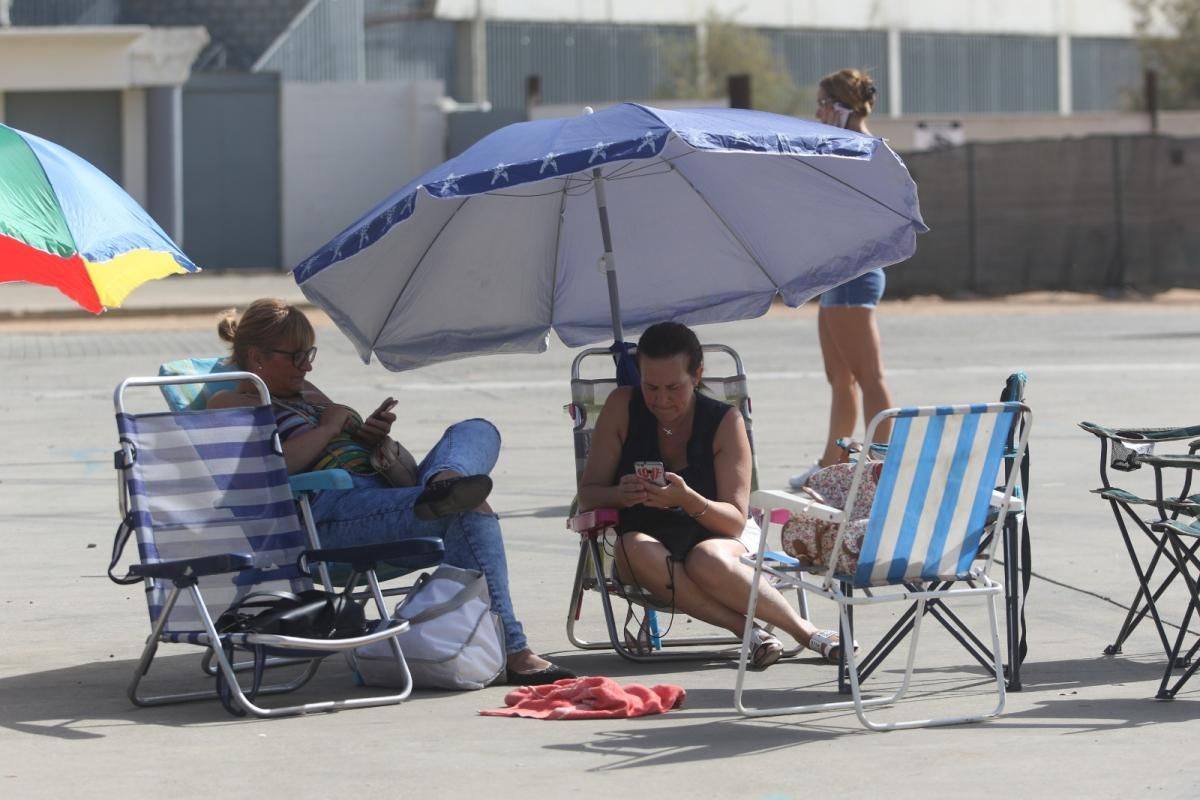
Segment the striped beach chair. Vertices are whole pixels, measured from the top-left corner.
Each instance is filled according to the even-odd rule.
[[[390,619],[375,574],[376,563],[397,562],[412,570],[439,563],[444,549],[439,539],[416,539],[383,545],[320,550],[297,515],[266,386],[250,373],[227,373],[218,379],[253,381],[262,400],[257,407],[130,414],[126,409],[126,392],[136,387],[214,380],[205,376],[129,378],[113,394],[121,445],[115,459],[120,474],[122,523],[109,572],[117,582],[144,584],[152,628],[127,693],[135,705],[146,706],[221,697],[231,712],[268,717],[398,703],[411,693],[411,678],[396,692],[266,708],[255,704],[256,696],[291,691],[305,684],[315,673],[322,658],[334,652],[350,653],[357,646],[390,639],[399,674],[410,675],[395,637],[408,623]],[[343,593],[349,597],[365,577],[379,617],[364,634],[352,638],[324,639],[260,633],[219,632],[214,620],[250,593],[274,591],[296,593],[313,588],[311,577],[301,566],[325,562],[350,563],[354,574]],[[205,664],[215,663],[216,687],[147,697],[138,689],[162,643],[198,645],[206,649]],[[266,657],[304,664],[302,674],[285,683],[260,686]],[[253,685],[249,691],[239,686],[233,651],[255,651]],[[129,536],[136,535],[138,559],[122,579],[112,573]],[[339,478],[312,473],[309,482]]]
[[[759,573],[767,573],[781,583],[796,585],[838,603],[843,643],[852,641],[851,608],[896,601],[917,604],[902,683],[892,695],[863,699],[857,657],[851,647],[843,647],[853,700],[773,708],[747,707],[744,696],[749,641],[744,637],[735,690],[735,707],[746,716],[768,716],[854,708],[863,726],[876,730],[942,725],[974,721],[998,715],[1004,708],[1005,686],[995,599],[1004,587],[989,576],[995,547],[1013,502],[1013,491],[1025,451],[1033,414],[1022,402],[886,409],[871,421],[864,441],[872,441],[878,424],[887,419],[895,420],[856,565],[851,572],[835,571],[850,520],[847,512],[787,492],[757,491],[750,502],[768,510],[758,556],[746,556]],[[867,718],[866,709],[900,702],[910,686],[925,606],[931,602],[953,599],[956,603],[973,598],[983,600],[988,612],[997,702],[991,710],[972,714],[881,723]],[[819,582],[805,581],[797,563],[790,568],[774,565],[763,556],[771,523],[784,523],[793,512],[838,524],[838,538]],[[869,462],[863,459],[856,469],[845,508],[851,508]],[[1020,432],[1012,452],[1005,444],[1014,428]],[[751,591],[751,610],[756,606],[757,592]],[[1012,459],[1007,470],[1003,469],[1006,456]]]

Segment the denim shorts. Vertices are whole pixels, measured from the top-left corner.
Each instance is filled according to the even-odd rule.
[[[820,307],[858,307],[875,308],[883,297],[886,281],[883,269],[875,269],[823,293],[820,300]]]

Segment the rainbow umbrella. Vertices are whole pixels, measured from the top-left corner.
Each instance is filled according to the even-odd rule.
[[[199,268],[188,259],[136,201],[97,168],[65,148],[38,137],[0,124],[0,282],[23,281],[54,287],[93,314],[118,305],[141,283],[176,273],[198,272]]]

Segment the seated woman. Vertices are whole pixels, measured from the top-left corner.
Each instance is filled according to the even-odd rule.
[[[639,585],[659,602],[742,636],[754,570],[739,560],[748,550],[739,539],[747,523],[752,456],[744,419],[734,408],[698,392],[703,372],[701,345],[693,332],[682,324],[667,322],[648,327],[639,340],[637,352],[641,386],[619,388],[609,396],[598,418],[578,494],[581,508],[619,508],[617,566],[621,579]],[[757,616],[833,662],[838,659],[838,632],[818,630],[795,611],[778,591],[764,581],[760,583]],[[778,661],[784,649],[779,639],[757,626],[752,631],[751,665],[763,668]],[[665,485],[658,485],[634,473],[637,461],[660,461],[665,468]]]
[[[370,463],[373,450],[386,438],[396,417],[389,399],[365,420],[350,408],[337,404],[306,380],[316,353],[314,329],[301,310],[280,300],[262,299],[253,302],[239,319],[229,311],[217,326],[220,337],[232,345],[232,362],[261,378],[270,391],[289,473],[339,467],[351,472],[354,489],[320,491],[311,506],[323,547],[336,547],[393,541],[409,537],[436,536],[444,539],[446,564],[481,571],[487,580],[492,608],[502,620],[506,642],[508,683],[521,685],[549,683],[575,674],[536,655],[527,645],[521,623],[516,619],[509,591],[506,560],[498,518],[485,501],[493,483],[488,475],[499,455],[500,437],[494,425],[480,418],[452,424],[419,465],[411,464],[411,487],[397,487],[377,473]],[[258,394],[249,384],[215,394],[208,405],[212,408],[258,404]]]

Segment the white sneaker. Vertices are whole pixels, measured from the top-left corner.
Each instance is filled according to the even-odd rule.
[[[813,475],[822,468],[819,462],[815,462],[802,472],[790,477],[788,481],[789,488],[794,491],[802,488]]]

